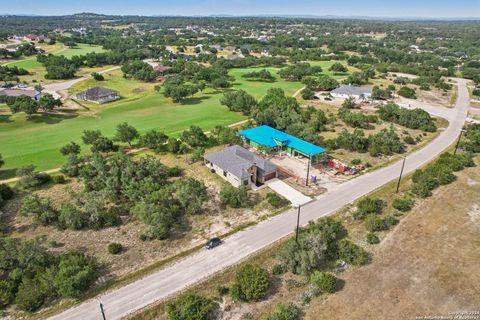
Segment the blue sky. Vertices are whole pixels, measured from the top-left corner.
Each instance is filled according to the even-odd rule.
[[[280,14],[285,15],[339,15],[399,17],[480,17],[480,0],[398,0],[394,1],[384,0],[365,0],[361,1],[355,0],[328,1],[320,0],[263,0],[259,1],[247,0],[121,0],[0,0],[0,14],[25,14],[54,15],[87,12],[110,14],[155,15],[211,15],[215,14],[246,15]]]

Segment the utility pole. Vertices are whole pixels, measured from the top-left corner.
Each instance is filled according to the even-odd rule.
[[[459,137],[456,144],[454,152],[454,155],[456,155],[459,144],[461,140],[463,134],[465,130],[465,129],[462,128],[461,133],[460,131]]]
[[[296,233],[295,240],[298,244],[299,225],[300,213],[301,208],[301,204],[298,204],[297,207],[297,218]]]
[[[397,187],[396,189],[396,193],[398,193],[399,189],[402,176],[403,172],[406,159],[406,157],[403,157],[402,167],[401,168],[400,175],[398,181]]]
[[[99,299],[97,299],[99,303],[100,310],[102,315],[102,319],[105,320],[106,320],[106,318],[103,305]]]
[[[310,164],[311,160],[311,156],[308,157],[307,168],[306,184],[306,186],[308,186],[309,176]]]

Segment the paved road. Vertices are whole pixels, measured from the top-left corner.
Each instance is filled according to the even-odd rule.
[[[91,78],[91,76],[90,75],[82,77],[66,81],[57,83],[47,84],[43,86],[45,91],[48,92],[56,92],[69,89],[71,87],[77,83],[78,83]],[[120,66],[116,66],[111,68],[97,72],[101,74],[110,72],[121,68]]]
[[[293,232],[296,221],[296,212],[292,210],[272,218],[226,239],[223,245],[211,251],[201,251],[133,283],[111,291],[101,296],[101,300],[105,307],[107,319],[119,319],[139,309],[171,295],[209,276],[246,258],[250,255],[286,236]],[[346,182],[334,190],[320,196],[314,201],[302,207],[301,224],[305,225],[311,220],[315,220],[333,213],[344,206],[384,185],[398,177],[401,164],[398,162],[389,166]],[[451,124],[432,143],[412,154],[406,159],[405,173],[409,173],[427,163],[455,142],[466,118],[469,104],[469,99],[465,80],[459,80],[459,94],[456,106],[448,116]],[[94,300],[89,300],[52,318],[53,319],[100,319],[100,313],[98,303]]]

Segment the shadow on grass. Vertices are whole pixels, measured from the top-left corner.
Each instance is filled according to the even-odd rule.
[[[3,180],[13,178],[16,176],[16,172],[17,168],[14,168],[10,169],[0,169],[0,180]]]
[[[34,115],[28,120],[36,123],[55,124],[56,124],[64,120],[72,119],[77,117],[79,115],[75,114],[68,114],[70,115],[62,114],[37,114],[39,115]]]
[[[14,121],[10,119],[11,114],[10,116],[10,114],[6,115],[0,115],[0,123],[10,123]]]
[[[211,98],[208,96],[202,96],[200,97],[193,97],[185,99],[179,103],[182,105],[196,105],[201,103],[205,100],[207,100]]]

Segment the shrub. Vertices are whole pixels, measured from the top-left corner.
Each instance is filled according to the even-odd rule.
[[[378,244],[380,241],[378,237],[375,233],[371,232],[368,232],[367,235],[367,243],[370,244]]]
[[[271,272],[275,275],[280,275],[285,273],[286,271],[286,269],[284,265],[280,264],[277,264],[273,266]]]
[[[16,173],[20,178],[18,185],[22,188],[26,189],[30,189],[38,187],[47,183],[51,181],[51,177],[47,174],[42,172],[36,172],[34,166],[26,166],[18,169]]]
[[[6,184],[0,184],[0,198],[4,200],[9,200],[13,197],[14,193],[11,187]]]
[[[229,288],[225,286],[217,286],[217,293],[219,296],[223,296],[227,294],[229,292]]]
[[[56,175],[52,177],[52,181],[56,184],[63,184],[67,181],[66,180],[64,175]]]
[[[31,217],[34,222],[45,226],[57,221],[58,217],[58,213],[53,209],[50,199],[43,199],[34,194],[26,196],[23,200],[22,205],[20,209],[20,213],[25,216]]]
[[[412,99],[416,99],[416,97],[415,90],[409,87],[405,86],[403,86],[398,90],[398,94],[403,97]]]
[[[388,228],[397,224],[398,224],[399,221],[392,215],[387,215],[383,220],[383,222],[386,228]]]
[[[414,200],[409,197],[405,197],[401,198],[395,198],[392,203],[393,208],[394,208],[402,212],[406,212],[410,210],[413,206],[414,204]]]
[[[335,276],[330,273],[325,272],[315,271],[310,277],[310,282],[319,288],[320,288],[322,292],[327,293],[334,293],[336,290],[336,286],[337,280]]]
[[[347,239],[343,239],[339,241],[339,257],[346,262],[353,265],[362,265],[366,264],[369,260],[368,253],[363,249]]]
[[[47,293],[45,292],[37,279],[30,279],[24,277],[21,284],[19,285],[15,300],[17,307],[25,311],[31,312],[35,311],[41,307],[45,301],[47,297]]]
[[[73,205],[69,203],[66,203],[62,205],[58,218],[58,226],[64,229],[79,230],[85,227],[88,223],[88,216],[83,212],[79,210]]]
[[[352,161],[351,159],[351,164],[353,165],[357,165],[361,164],[362,160],[360,159],[353,159]]]
[[[238,208],[247,207],[249,204],[249,200],[247,188],[245,186],[241,186],[237,189],[229,184],[226,184],[224,188],[220,192],[219,196],[222,204],[227,205],[233,208]]]
[[[281,304],[276,307],[276,308],[274,312],[269,315],[265,317],[265,320],[295,320],[299,319],[300,315],[300,309],[294,304]]]
[[[266,198],[268,202],[272,207],[276,208],[280,208],[285,206],[288,205],[289,201],[283,197],[280,196],[276,193],[271,192],[266,195]]]
[[[166,309],[168,316],[170,320],[207,320],[215,308],[214,303],[209,299],[202,296],[190,293],[188,293],[180,296],[172,302],[167,304]]]
[[[96,265],[91,261],[81,252],[72,252],[61,256],[58,271],[55,277],[55,286],[62,297],[77,298],[92,285],[97,276]]]
[[[373,213],[377,214],[381,213],[382,210],[384,206],[384,204],[383,200],[377,198],[373,198],[367,197],[360,200],[357,205],[357,210],[353,215],[355,219],[363,219],[369,214]]]
[[[416,144],[416,142],[414,138],[412,136],[408,135],[406,136],[405,136],[403,140],[404,140],[404,142],[410,145],[412,145]]]
[[[383,220],[376,214],[368,214],[365,219],[365,226],[368,231],[372,232],[376,231],[380,231],[385,230],[385,225]]]
[[[118,243],[110,243],[108,246],[108,252],[115,255],[120,253],[123,249],[123,248],[122,244]]]
[[[235,281],[231,289],[232,298],[236,300],[245,301],[249,302],[252,301],[258,301],[265,297],[267,293],[269,286],[269,276],[268,271],[257,265],[247,264],[240,268],[237,272],[235,276]]]

